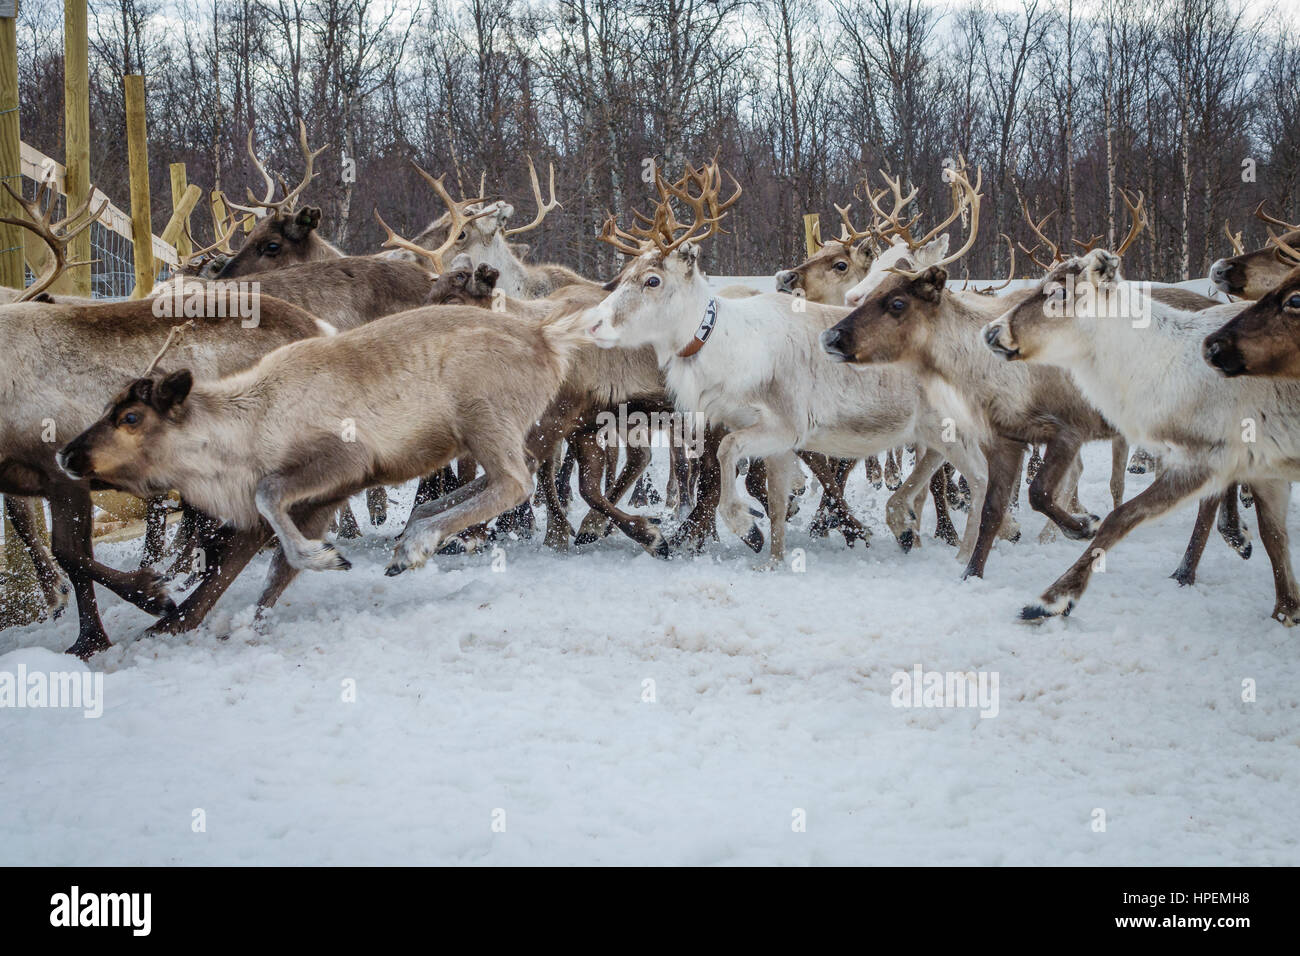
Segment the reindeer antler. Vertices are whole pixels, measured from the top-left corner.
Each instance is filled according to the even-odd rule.
[[[222,204],[227,210],[224,232],[214,224],[214,231],[215,241],[211,244],[200,249],[193,250],[186,258],[182,266],[191,267],[206,256],[218,251],[225,253],[231,252],[228,243],[239,227],[239,219],[230,210],[231,205],[224,195],[219,192]]]
[[[532,188],[538,209],[536,216],[531,222],[524,226],[505,230],[505,235],[509,237],[529,231],[538,227],[549,212],[556,208],[562,208],[562,204],[555,200],[555,172],[553,163],[549,163],[549,187],[550,201],[544,203],[537,174],[531,157],[528,157],[528,164]]]
[[[95,260],[67,261],[66,254],[68,244],[101,216],[109,201],[105,197],[93,214],[88,212],[96,190],[92,188],[86,199],[76,211],[56,222],[51,222],[56,201],[52,174],[38,184],[36,195],[29,201],[4,182],[4,188],[26,213],[27,219],[0,217],[0,221],[29,230],[42,239],[51,251],[52,257],[45,270],[14,301],[28,301],[48,289],[64,271],[72,267],[92,264]]]
[[[1036,221],[1030,211],[1026,200],[1022,194],[1020,200],[1023,215],[1031,231],[1039,240],[1031,250],[1020,244],[1021,250],[1037,265],[1044,270],[1049,270],[1064,258],[1060,252],[1058,244],[1049,239],[1043,231],[1048,221],[1056,214],[1057,210],[1051,210],[1040,220]],[[1039,260],[1035,254],[1039,247],[1040,243],[1046,245],[1051,253],[1051,259],[1046,263]]]
[[[1224,227],[1224,233],[1231,245],[1235,256],[1240,256],[1246,253],[1243,241],[1244,228],[1234,234],[1231,230],[1229,220],[1225,218]]]
[[[1300,230],[1300,224],[1296,224],[1290,223],[1272,216],[1264,211],[1264,206],[1266,201],[1261,201],[1254,212],[1254,216],[1267,224],[1274,225],[1284,229],[1289,232]]]
[[[469,215],[464,212],[468,206],[481,201],[482,197],[457,202],[450,196],[444,184],[445,175],[435,178],[416,163],[411,162],[415,169],[432,187],[448,209],[449,219],[447,236],[441,245],[433,249],[426,248],[402,237],[391,229],[375,209],[373,214],[387,235],[382,247],[404,249],[428,260],[439,274],[445,271],[443,255],[451,249],[458,240],[461,232],[468,223],[496,212],[492,206]]]
[[[969,208],[971,216],[967,240],[961,248],[937,261],[930,267],[947,265],[963,257],[973,246],[977,236],[981,196],[979,191],[982,185],[982,168],[977,167],[975,185],[970,184],[963,162],[961,168],[945,168],[945,177],[953,188],[953,211],[946,220],[934,228],[920,240],[908,242],[912,250],[921,248],[937,236]],[[918,278],[923,272],[892,268],[891,271],[909,278]]]
[[[1144,194],[1138,190],[1136,202],[1132,201],[1127,190],[1121,188],[1120,193],[1131,221],[1129,232],[1117,248],[1115,254],[1122,257],[1148,225],[1148,220],[1144,206]]]
[[[656,169],[656,188],[660,195],[653,217],[637,213],[635,217],[648,225],[634,225],[629,232],[619,229],[615,216],[609,215],[598,238],[627,255],[639,255],[648,250],[650,242],[662,255],[671,252],[688,241],[699,242],[721,232],[720,222],[742,194],[742,189],[731,173],[727,174],[736,189],[726,201],[719,199],[722,188],[722,170],[716,157],[697,169],[688,164],[684,175],[676,182],[667,182]],[[680,222],[671,208],[674,199],[691,209],[694,217],[688,224]]]
[[[882,190],[872,194],[868,177],[864,177],[863,184],[868,202],[876,216],[876,220],[871,227],[881,239],[897,235],[912,245],[911,229],[919,219],[919,214],[906,224],[900,218],[905,208],[914,201],[919,191],[915,185],[907,195],[903,196],[901,188],[901,176],[891,179],[882,169],[880,173],[893,197],[893,209],[887,213],[880,207],[879,202],[887,190]]]
[[[315,176],[314,161],[328,146],[323,146],[313,152],[309,146],[305,124],[299,117],[299,147],[304,159],[305,170],[302,179],[293,190],[289,190],[284,179],[277,174],[274,180],[256,154],[253,145],[253,130],[248,130],[247,149],[254,166],[266,184],[266,196],[259,200],[250,189],[246,190],[250,205],[237,204],[227,200],[227,205],[240,211],[260,216],[264,210],[272,213],[291,212],[296,208],[296,200]],[[285,193],[282,199],[273,201],[276,181]]]

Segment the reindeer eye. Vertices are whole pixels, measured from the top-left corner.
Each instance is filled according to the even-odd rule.
[[[1292,294],[1285,304],[1285,308],[1292,310],[1300,311],[1300,293]]]
[[[890,300],[889,300],[886,307],[890,312],[899,313],[903,312],[906,308],[907,303],[906,300],[900,297],[896,297]]]
[[[273,241],[267,243],[263,249],[264,254],[273,255],[277,254],[280,249],[279,243]]]
[[[120,424],[133,426],[139,423],[140,419],[138,414],[134,412],[128,412],[121,417]]]
[[[661,282],[660,277],[652,275],[645,280],[644,286],[650,288],[655,288],[659,286]]]
[[[839,272],[843,272],[847,270],[847,262],[840,260],[835,263],[833,267],[835,271]]]
[[[467,230],[462,230],[457,237],[457,241],[462,241],[466,240],[467,236]]]

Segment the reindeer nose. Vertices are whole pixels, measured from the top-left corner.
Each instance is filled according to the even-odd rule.
[[[848,357],[844,349],[844,337],[842,331],[835,327],[821,333],[819,340],[824,351],[835,361],[845,361]]]
[[[778,292],[793,293],[798,286],[799,274],[793,270],[781,270],[775,275],[777,290]]]
[[[1232,340],[1229,334],[1219,332],[1207,337],[1203,345],[1203,359],[1212,367],[1229,377],[1240,375],[1246,371],[1244,359],[1240,351]]]

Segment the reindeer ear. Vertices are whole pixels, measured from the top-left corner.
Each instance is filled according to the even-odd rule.
[[[1118,283],[1120,275],[1121,258],[1106,250],[1097,249],[1092,251],[1093,262],[1092,267],[1096,274],[1099,283],[1108,284]]]
[[[945,269],[941,267],[931,267],[912,282],[911,288],[914,295],[924,300],[932,302],[938,302],[944,289],[948,275]]]
[[[185,400],[191,389],[193,382],[192,373],[187,369],[182,369],[166,376],[159,382],[154,390],[152,405],[161,413],[165,413]]]
[[[452,261],[449,271],[473,271],[473,261],[467,253],[458,253]]]
[[[132,382],[127,391],[131,399],[147,405],[151,402],[154,382],[148,378],[139,378]]]
[[[296,241],[301,241],[307,238],[311,231],[315,230],[319,225],[322,213],[320,208],[308,206],[298,211],[292,220],[284,228],[284,234],[289,238]]]
[[[687,264],[689,270],[697,264],[699,256],[699,246],[693,242],[687,241],[678,248],[677,254],[680,259]]]

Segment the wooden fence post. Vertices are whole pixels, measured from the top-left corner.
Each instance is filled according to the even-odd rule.
[[[174,163],[169,166],[171,189],[171,194],[174,219],[181,207],[190,189],[187,182],[187,172],[185,163]],[[173,244],[177,251],[178,259],[182,262],[193,252],[190,214],[201,193],[196,192],[194,201],[186,208],[177,240]]]
[[[0,12],[0,179],[18,192],[22,191],[16,38],[17,2]],[[5,564],[0,590],[0,627],[29,623],[43,616],[45,605],[39,594],[33,565],[6,515],[3,523]],[[0,223],[0,284],[20,290],[25,286],[23,229]],[[0,215],[22,218],[21,208],[0,188]],[[40,530],[44,531],[44,512],[42,507],[38,512]]]
[[[65,136],[65,190],[68,212],[80,207],[90,193],[89,110],[87,14],[87,0],[64,0],[65,14],[64,54]],[[92,291],[91,230],[87,229],[73,239],[68,251],[69,260],[88,264],[67,269],[69,291],[75,295],[90,296]]]
[[[147,138],[144,77],[139,74],[123,76],[125,94],[135,285],[130,297],[136,299],[145,297],[151,291],[156,273],[152,245],[151,208]]]
[[[820,236],[819,213],[804,214],[803,219],[805,235],[806,256],[810,258],[815,254],[821,245]]]

